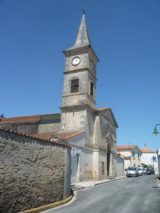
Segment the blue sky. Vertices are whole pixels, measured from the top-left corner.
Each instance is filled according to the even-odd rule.
[[[97,69],[97,107],[111,107],[119,125],[117,132],[117,144],[137,144],[140,148],[146,143],[149,149],[157,149],[160,145],[160,135],[156,136],[152,135],[152,133],[155,123],[160,122],[160,100],[159,96],[160,90],[160,29],[159,25],[160,21],[160,0],[102,0],[98,1],[94,0],[31,0],[0,0],[0,105],[0,114],[4,113],[6,117],[52,113],[59,112],[62,100],[64,60],[63,50],[71,46],[74,42],[80,22],[83,8],[86,10],[86,18],[92,46],[100,60]]]

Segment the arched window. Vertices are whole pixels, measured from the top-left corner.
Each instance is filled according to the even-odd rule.
[[[74,93],[79,91],[79,79],[77,78],[73,78],[71,81],[71,93]]]

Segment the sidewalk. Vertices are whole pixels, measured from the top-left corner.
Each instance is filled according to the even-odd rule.
[[[79,182],[72,185],[71,186],[71,187],[73,191],[77,191],[83,189],[88,188],[101,184],[110,182],[118,180],[126,177],[127,176],[122,176],[120,177],[115,178],[111,177],[113,178],[97,181],[93,181]]]

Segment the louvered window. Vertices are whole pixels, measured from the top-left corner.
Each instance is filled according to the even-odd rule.
[[[76,79],[72,79],[71,82],[71,93],[74,93],[79,91],[79,80],[77,77]]]

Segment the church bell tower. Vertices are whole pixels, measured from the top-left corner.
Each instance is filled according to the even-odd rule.
[[[96,106],[96,66],[98,59],[94,51],[91,46],[87,28],[85,17],[85,12],[83,12],[81,21],[76,39],[74,44],[71,48],[64,50],[65,59],[64,82],[63,95],[63,99],[61,109],[62,118],[61,116],[62,127],[64,131],[83,130],[85,129],[85,125],[87,113],[87,110],[94,110]]]

